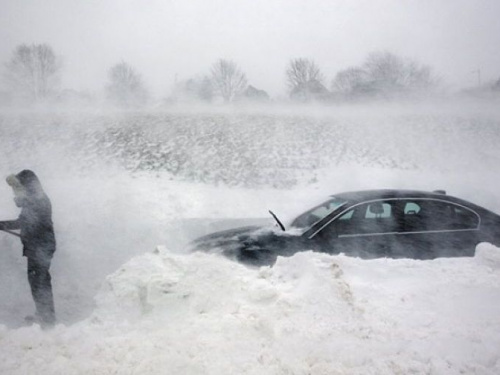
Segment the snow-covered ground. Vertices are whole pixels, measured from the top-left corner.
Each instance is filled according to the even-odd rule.
[[[310,253],[300,253],[290,258],[281,258],[273,268],[251,269],[213,255],[174,255],[164,249],[134,258],[107,278],[97,298],[97,307],[90,318],[70,326],[60,325],[47,333],[36,327],[0,330],[1,346],[0,356],[2,373],[11,374],[43,373],[53,374],[311,374],[497,374],[500,370],[500,253],[498,248],[482,245],[475,258],[449,259],[424,262],[386,259],[367,261],[341,256],[334,257]]]
[[[168,373],[197,374],[500,374],[500,249],[481,243],[474,258],[423,261],[379,259],[370,261],[306,252],[281,260],[272,268],[251,269],[213,255],[184,253],[186,242],[211,230],[267,218],[268,208],[285,217],[329,193],[364,188],[393,188],[440,189],[500,212],[499,171],[500,112],[493,106],[474,105],[457,107],[345,108],[324,112],[268,111],[236,113],[149,113],[145,114],[37,113],[7,113],[0,115],[1,176],[29,167],[38,173],[53,203],[58,249],[51,268],[59,323],[52,331],[43,331],[37,326],[23,327],[23,317],[34,311],[18,239],[0,232],[0,374],[161,374]],[[0,220],[15,218],[18,213],[8,186],[0,183]]]

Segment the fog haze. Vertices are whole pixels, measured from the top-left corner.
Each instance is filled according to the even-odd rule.
[[[354,257],[373,247],[353,245],[344,256],[334,244],[323,253],[311,252],[308,242],[292,257],[279,257],[274,267],[250,268],[221,256],[216,244],[211,253],[192,252],[192,240],[215,231],[256,224],[278,231],[269,209],[285,224],[334,193],[371,189],[442,190],[500,214],[500,39],[500,0],[149,0],[0,0],[0,221],[13,220],[20,214],[6,176],[27,169],[35,171],[52,203],[57,249],[50,268],[58,322],[53,330],[44,331],[33,317],[36,310],[30,289],[22,243],[11,233],[0,232],[0,374],[261,374],[500,374],[500,249],[493,244],[478,243],[474,256],[425,260],[383,258],[369,260]],[[374,233],[376,238],[408,235],[400,222],[388,232]],[[448,240],[435,249],[438,255],[460,255]],[[414,234],[431,239],[440,231],[432,227]],[[253,250],[251,237],[240,236],[247,250]],[[472,233],[487,226],[484,220],[478,228],[456,229]]]
[[[0,0],[0,61],[7,61],[15,47],[22,43],[49,43],[63,59],[62,87],[79,90],[100,91],[104,87],[109,67],[122,60],[135,66],[154,95],[166,96],[175,81],[206,73],[215,59],[224,58],[234,60],[247,75],[249,83],[275,96],[284,94],[286,65],[292,57],[305,57],[314,59],[322,69],[329,83],[339,70],[360,64],[369,52],[385,50],[431,65],[448,86],[456,88],[477,85],[477,70],[481,70],[481,78],[484,82],[498,79],[500,74],[500,21],[500,2],[493,0],[471,1],[397,1],[393,0],[371,1],[271,0],[236,1],[219,0],[167,1],[153,0],[146,3],[134,0],[78,1],[49,0],[41,2],[32,0],[20,1]]]

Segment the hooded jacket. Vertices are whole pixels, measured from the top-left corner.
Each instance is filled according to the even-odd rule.
[[[51,203],[44,191],[40,182],[35,173],[29,170],[25,170],[14,176],[10,176],[6,181],[16,190],[21,190],[22,194],[15,196],[15,203],[21,208],[21,213],[17,220],[0,222],[0,229],[21,229],[20,235],[23,246],[23,255],[29,258],[36,258],[42,260],[50,260],[56,248],[55,238],[52,219],[52,210]]]

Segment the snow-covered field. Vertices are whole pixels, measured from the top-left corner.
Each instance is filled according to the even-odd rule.
[[[58,248],[51,270],[60,324],[50,331],[23,326],[23,317],[34,311],[18,239],[0,232],[0,374],[179,374],[500,374],[500,249],[481,243],[474,258],[421,261],[380,259],[370,261],[305,252],[279,261],[273,268],[250,269],[213,255],[184,253],[185,243],[210,230],[266,218],[268,208],[282,216],[291,215],[312,200],[340,191],[370,188],[442,189],[500,213],[499,172],[500,110],[495,105],[479,104],[363,107],[351,106],[326,110],[295,110],[184,111],[137,113],[1,113],[0,118],[0,176],[28,168],[36,170],[53,202]],[[8,186],[0,183],[0,220],[15,218],[18,213]]]

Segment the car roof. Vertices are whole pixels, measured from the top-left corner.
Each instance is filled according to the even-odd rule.
[[[470,206],[476,206],[470,202],[448,195],[442,192],[432,192],[416,190],[386,189],[379,189],[377,190],[365,190],[346,192],[332,195],[332,197],[339,198],[351,202],[359,202],[373,200],[397,198],[431,198],[449,201]]]

